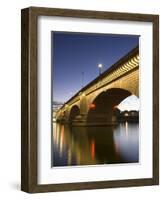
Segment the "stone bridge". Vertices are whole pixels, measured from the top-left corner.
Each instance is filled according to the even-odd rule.
[[[56,121],[62,121],[60,122],[70,123],[74,125],[100,125],[113,124],[117,122],[114,115],[114,108],[123,100],[129,96],[133,94],[139,97],[139,51],[138,47],[136,47],[126,55],[114,64],[107,70],[92,81],[79,91],[71,98],[57,111],[56,116]]]

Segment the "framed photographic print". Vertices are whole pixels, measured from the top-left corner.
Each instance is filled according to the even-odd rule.
[[[21,92],[22,96],[21,157],[21,187],[23,191],[30,193],[105,188],[155,185],[159,185],[159,16],[148,14],[124,13],[63,9],[31,7],[22,10],[21,14],[22,24],[22,52],[21,56],[22,62],[22,82]]]

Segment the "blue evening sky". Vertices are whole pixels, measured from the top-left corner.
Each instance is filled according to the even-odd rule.
[[[104,71],[135,47],[139,44],[139,36],[133,35],[116,35],[106,34],[108,35],[100,34],[95,34],[75,33],[57,32],[53,32],[52,37],[53,48],[52,51],[52,66],[53,72],[52,76],[53,92],[53,101],[65,102],[77,92],[81,89],[82,85],[82,72],[84,72],[84,86],[97,77],[99,74],[98,64],[101,63],[104,65],[102,71]]]

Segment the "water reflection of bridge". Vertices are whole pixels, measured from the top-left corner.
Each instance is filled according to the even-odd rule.
[[[92,164],[96,164],[97,162],[97,160],[95,158],[95,146],[94,142],[95,142],[93,139],[91,140],[88,139],[87,134],[83,134],[87,130],[80,128],[80,131],[78,131],[77,127],[75,128],[71,128],[67,125],[56,125],[54,122],[53,126],[53,130],[54,134],[53,133],[54,145],[58,146],[60,157],[63,157],[63,155],[66,151],[67,152],[67,156],[66,154],[67,160],[67,165],[71,165],[73,162],[73,155],[75,155],[75,162],[77,165]],[[72,135],[72,130],[70,129],[73,129],[73,133]]]
[[[57,111],[56,116],[57,121],[60,121],[68,123],[71,122],[75,123],[77,125],[92,125],[97,124],[95,125],[113,124],[116,120],[113,114],[114,108],[117,105],[124,99],[129,96],[133,94],[139,97],[139,54],[138,47],[134,49],[122,58],[102,74],[83,88],[70,99]]]
[[[55,156],[53,165],[56,166],[79,165],[88,165],[103,164],[116,163],[137,162],[138,160],[138,125],[133,124],[128,127],[128,123],[121,124],[116,127],[110,126],[111,127],[104,126],[106,127],[71,127],[67,125],[54,123],[53,136],[53,145],[55,148],[53,151],[57,152],[59,161],[58,162]]]

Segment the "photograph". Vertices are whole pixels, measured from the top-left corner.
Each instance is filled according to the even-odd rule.
[[[128,164],[139,163],[139,143],[140,139],[139,122],[140,103],[139,90],[140,85],[139,82],[139,47],[140,35],[114,34],[88,33],[68,32],[51,31],[51,38],[51,93],[52,98],[51,103],[51,113],[52,118],[51,123],[52,136],[51,149],[52,154],[51,159],[51,167],[77,167],[107,165],[112,165],[112,166]]]

